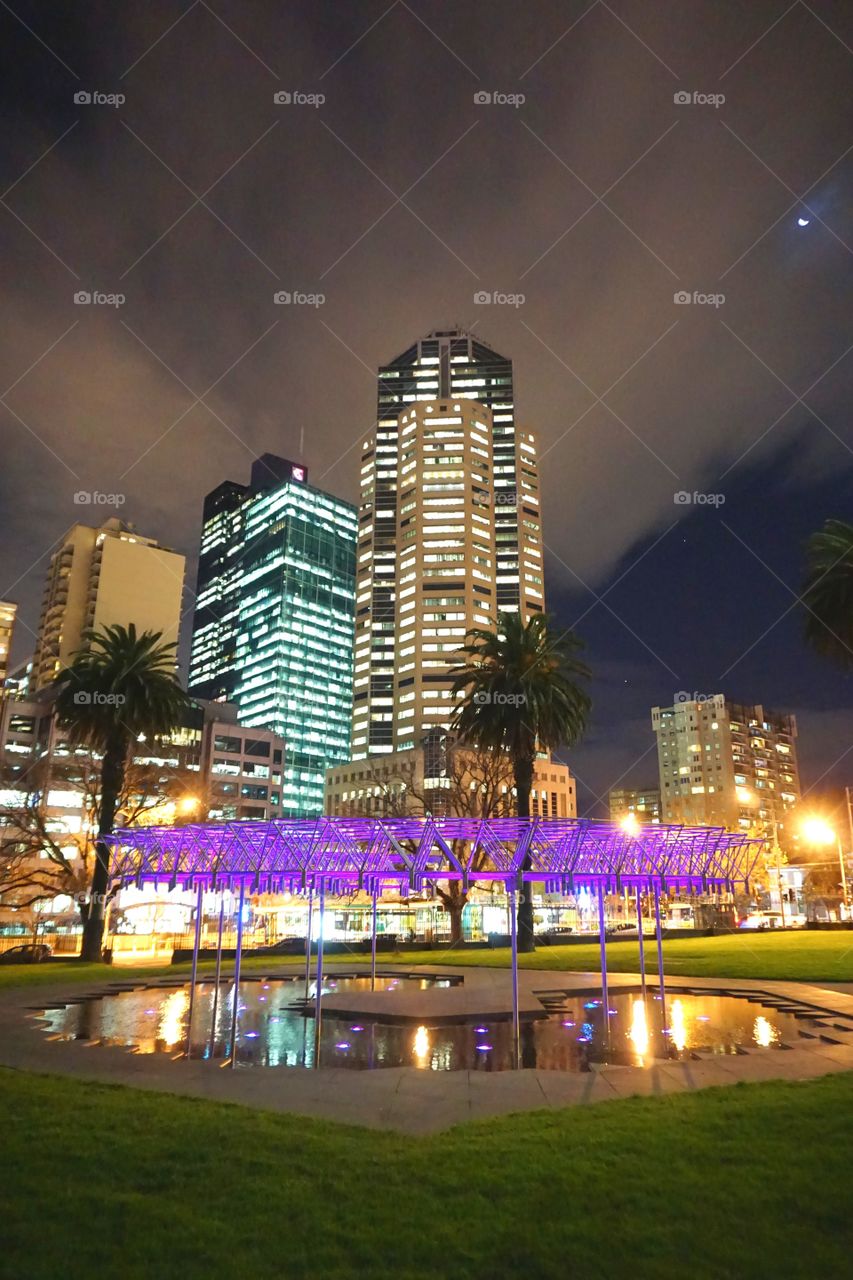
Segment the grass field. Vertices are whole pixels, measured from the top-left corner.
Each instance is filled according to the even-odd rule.
[[[853,932],[800,931],[780,933],[742,933],[711,938],[686,937],[664,941],[666,975],[837,982],[853,982]],[[59,980],[84,981],[153,977],[161,973],[188,974],[190,965],[151,967],[108,966],[69,960],[34,966],[0,966],[0,988],[19,985],[36,986]],[[482,950],[439,950],[380,954],[379,964],[509,967],[509,949]],[[597,973],[600,967],[598,943],[540,948],[533,954],[520,957],[520,965],[525,968]],[[637,972],[639,966],[637,941],[608,943],[608,968],[613,972]],[[248,971],[290,968],[301,969],[305,961],[286,958],[245,956],[244,965]],[[328,956],[329,964],[347,964],[350,959],[365,963],[364,952]],[[657,960],[655,946],[647,942],[645,949],[648,972],[656,973]],[[201,972],[211,972],[212,962],[201,966]]]
[[[3,1123],[1,1276],[34,1279],[105,1277],[284,1277],[492,1280],[496,1277],[646,1278],[811,1277],[846,1273],[853,1241],[849,1203],[849,1146],[853,1136],[853,1073],[808,1082],[753,1085],[500,1118],[419,1140],[231,1106],[0,1070]]]

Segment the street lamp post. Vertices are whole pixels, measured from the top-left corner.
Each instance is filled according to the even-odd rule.
[[[818,846],[835,844],[838,856],[841,879],[842,900],[845,910],[849,904],[846,870],[840,834],[826,821],[818,816],[806,818],[802,826],[802,833],[807,842]]]

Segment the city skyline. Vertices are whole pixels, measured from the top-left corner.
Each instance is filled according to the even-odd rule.
[[[220,22],[199,4],[179,24],[165,2],[89,23],[72,14],[24,13],[32,34],[4,12],[20,58],[3,90],[17,123],[9,161],[2,247],[23,266],[9,281],[11,341],[4,352],[2,596],[19,603],[13,663],[31,651],[46,560],[81,507],[121,499],[119,515],[191,555],[204,493],[266,451],[303,460],[320,486],[351,502],[357,499],[357,450],[374,423],[376,368],[433,328],[467,327],[514,361],[521,416],[539,433],[549,606],[559,625],[577,625],[595,674],[593,719],[588,739],[570,754],[584,808],[622,780],[647,780],[648,710],[681,691],[717,692],[798,715],[804,786],[846,780],[851,683],[804,650],[798,606],[805,536],[851,506],[848,346],[844,302],[851,258],[844,245],[851,158],[840,106],[850,79],[848,19],[834,7],[785,13],[760,0],[743,13],[715,13],[712,29],[696,3],[674,21],[636,6],[577,8],[569,38],[563,6],[542,6],[537,24],[523,23],[511,4],[493,6],[482,29],[452,13],[342,12],[328,25],[298,2],[284,16],[223,5]],[[325,102],[274,102],[274,94],[297,87]],[[125,96],[121,105],[73,100],[97,90]],[[784,86],[785,112],[769,109],[766,85]],[[802,64],[820,66],[819,79],[800,77]],[[378,86],[372,71],[380,63],[391,69]]]

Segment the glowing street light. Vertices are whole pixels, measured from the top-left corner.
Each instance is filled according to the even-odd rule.
[[[805,841],[809,844],[820,847],[835,844],[837,848],[841,876],[842,894],[844,905],[848,905],[848,897],[846,871],[842,849],[840,836],[826,820],[817,815],[813,815],[804,819],[801,825],[801,833]]]
[[[192,795],[188,795],[181,798],[178,804],[178,808],[181,813],[190,813],[195,811],[199,806],[200,802],[198,798]]]
[[[619,825],[626,834],[635,835],[640,831],[640,824],[635,813],[628,811],[620,820]]]

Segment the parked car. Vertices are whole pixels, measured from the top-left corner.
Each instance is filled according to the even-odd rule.
[[[784,922],[781,913],[777,911],[763,910],[750,912],[747,916],[740,920],[738,927],[742,929],[749,929],[764,930],[782,927]]]
[[[0,955],[0,964],[22,964],[39,963],[51,956],[52,948],[47,944],[21,944],[10,949]]]

